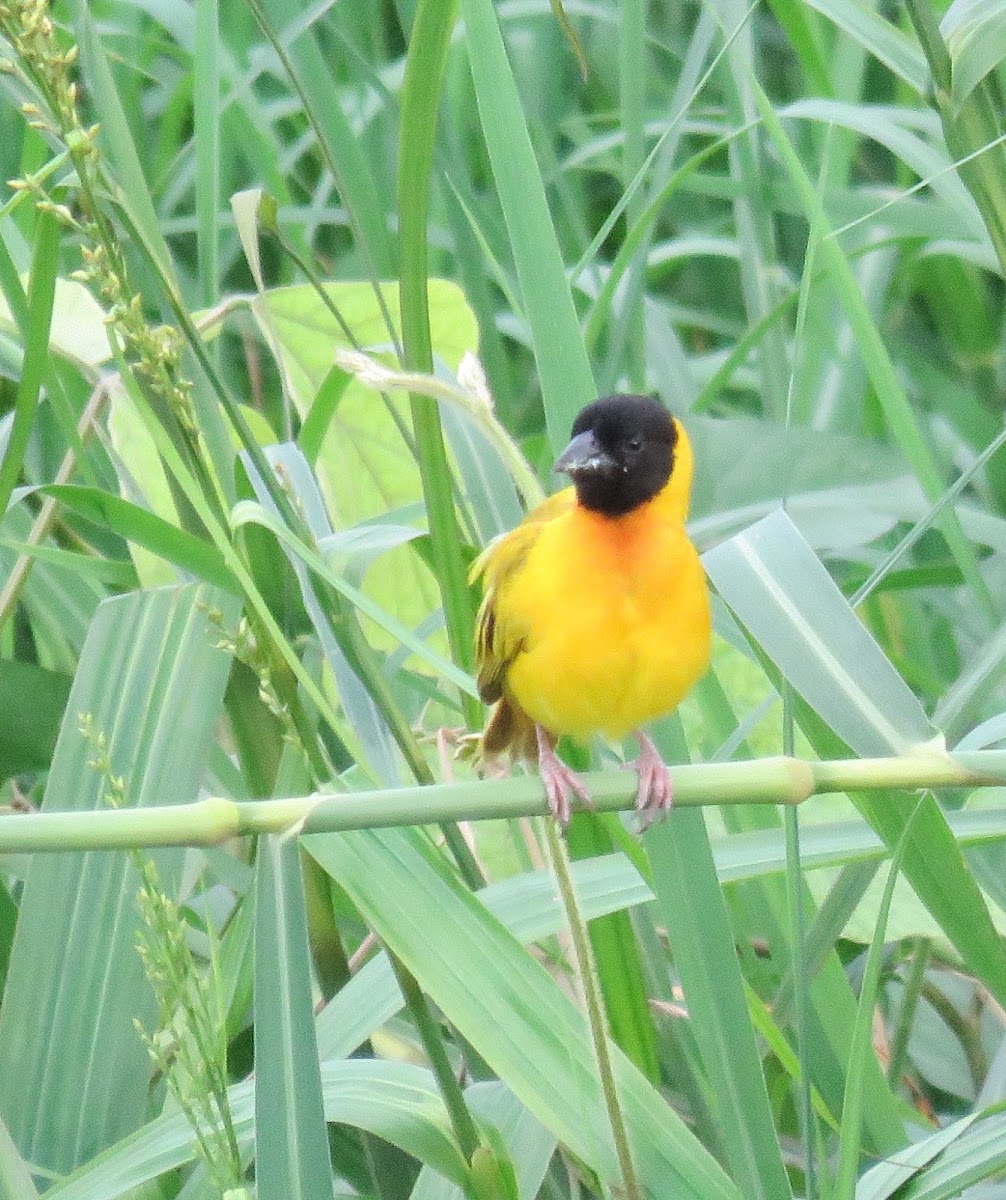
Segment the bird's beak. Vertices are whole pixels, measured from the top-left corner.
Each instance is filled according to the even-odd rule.
[[[554,469],[558,472],[564,472],[573,477],[585,474],[601,474],[612,471],[617,467],[615,461],[599,444],[592,430],[588,430],[574,437],[556,461]]]

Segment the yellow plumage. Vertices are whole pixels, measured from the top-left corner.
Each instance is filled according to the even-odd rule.
[[[675,708],[708,666],[711,632],[708,594],[703,568],[685,528],[692,472],[692,451],[683,428],[675,421],[674,455],[671,476],[655,496],[624,514],[612,516],[583,507],[571,486],[543,503],[512,531],[493,542],[476,561],[471,577],[483,579],[484,595],[477,626],[478,686],[484,701],[498,704],[482,740],[488,758],[503,752],[534,758],[535,722],[553,738],[567,734],[583,741],[598,732],[617,739]]]

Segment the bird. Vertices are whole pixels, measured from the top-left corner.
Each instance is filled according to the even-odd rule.
[[[538,764],[549,809],[564,830],[568,826],[575,798],[590,807],[587,787],[555,751],[564,734],[583,744],[599,733],[616,741],[634,732],[640,755],[632,764],[639,776],[636,804],[645,824],[673,806],[673,781],[656,747],[640,726],[675,709],[708,667],[711,645],[710,595],[702,562],[685,529],[693,470],[693,452],[683,425],[654,396],[618,394],[600,398],[582,409],[572,424],[571,439],[554,464],[573,483],[534,508],[516,527],[492,541],[473,562],[470,578],[484,587],[475,630],[476,683],[482,702],[494,706],[479,742],[478,757],[485,767],[504,757]]]

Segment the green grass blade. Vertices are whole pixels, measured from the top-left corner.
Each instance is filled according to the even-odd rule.
[[[940,22],[939,29],[945,41],[952,70],[952,85],[954,98],[958,104],[963,104],[977,85],[1006,58],[1006,9],[1001,3],[971,4],[957,2],[950,5]]]
[[[902,1189],[899,1179],[895,1186],[866,1192],[863,1200],[877,1200],[895,1195],[909,1197],[913,1200],[952,1200],[966,1194],[969,1188],[1003,1171],[1006,1161],[1006,1114],[996,1113],[972,1124],[970,1117],[955,1123],[917,1145],[915,1153],[908,1161],[917,1163],[910,1185]],[[928,1164],[934,1151],[940,1154],[934,1163]]]
[[[389,831],[306,838],[306,847],[342,885],[371,925],[468,1041],[537,1117],[608,1182],[617,1182],[617,1164],[583,1017],[545,971],[484,909],[477,898],[453,880],[415,831]],[[657,1193],[708,1200],[738,1196],[737,1190],[646,1080],[617,1051],[613,1051],[619,1087],[640,1180]],[[430,942],[427,914],[437,913],[438,938]],[[386,903],[389,893],[397,897],[393,910]]]
[[[465,1099],[480,1124],[493,1130],[512,1160],[516,1173],[520,1197],[534,1197],[539,1194],[556,1147],[555,1137],[538,1122],[505,1085],[495,1082],[475,1083],[465,1091]],[[409,1200],[466,1200],[469,1193],[428,1168],[424,1167]]]
[[[739,30],[727,50],[731,69],[727,76],[726,105],[730,125],[744,128],[744,133],[730,144],[728,154],[733,192],[734,221],[737,231],[742,292],[747,324],[759,324],[778,306],[780,289],[771,268],[778,256],[772,209],[767,196],[765,133],[757,123],[756,100],[749,79],[754,75],[754,42],[749,20],[751,7],[742,0],[714,0],[724,30]],[[789,381],[792,373],[787,342],[781,325],[768,322],[756,350],[763,410],[779,421],[785,416]]]
[[[529,323],[551,447],[557,454],[565,443],[576,412],[594,397],[594,383],[545,192],[492,0],[461,0],[466,30],[466,43],[481,123],[498,193],[503,210],[527,319]]]
[[[318,1019],[319,1041],[323,1057],[330,1058],[352,1054],[378,1026],[396,1014],[404,1003],[387,956],[383,953],[360,970],[323,1010]],[[555,885],[550,873],[541,871],[486,886],[478,895],[487,908],[521,943],[554,936],[565,921],[555,901]],[[573,879],[582,911],[588,920],[652,899],[652,893],[622,855],[609,855],[572,863]]]
[[[854,1200],[857,1173],[862,1155],[861,1134],[867,1062],[874,1062],[873,1038],[874,1018],[884,957],[884,943],[891,904],[903,857],[909,845],[914,815],[906,823],[891,861],[880,904],[873,936],[867,955],[861,988],[856,1023],[849,1051],[849,1067],[842,1113],[842,1127],[834,1195],[836,1200]]]
[[[201,303],[208,307],[219,299],[221,151],[220,41],[218,23],[218,0],[198,0],[196,7],[196,44],[194,82],[194,136],[196,159],[196,210],[198,226],[198,265]]]
[[[459,1184],[468,1182],[468,1169],[451,1136],[448,1119],[430,1072],[414,1064],[370,1059],[355,1059],[322,1064],[320,1072],[326,1121],[368,1131],[397,1146],[421,1163],[428,1163],[443,1176]],[[148,1123],[48,1191],[53,1200],[116,1200],[120,1197],[136,1197],[135,1189],[193,1160],[196,1153],[194,1134],[184,1116],[173,1111]],[[228,1094],[238,1146],[250,1150],[254,1131],[254,1099],[252,1082],[244,1082],[230,1087]]]
[[[97,1150],[134,1129],[146,1108],[150,1063],[132,1022],[153,1023],[153,1002],[134,944],[138,916],[132,902],[138,882],[125,856],[88,854],[35,858],[28,869],[0,1017],[0,1109],[24,1157],[45,1168],[65,1173],[91,1157]],[[82,713],[91,714],[95,731],[104,734],[113,771],[124,779],[128,798],[141,807],[196,796],[201,770],[223,694],[229,659],[214,647],[220,633],[210,625],[206,606],[220,603],[219,593],[192,586],[128,595],[105,603],[98,611],[85,644],[50,773],[44,805],[47,810],[85,810],[101,807],[108,782],[90,765],[96,751],[78,731]],[[176,851],[156,855],[165,882],[175,874],[180,860]]]
[[[849,262],[831,228],[820,199],[767,97],[756,81],[751,79],[760,114],[810,221],[822,233],[816,252],[828,272],[857,341],[890,430],[913,468],[930,503],[938,503],[944,491],[945,484],[930,448],[921,431],[919,419],[912,409],[873,317],[867,307]],[[978,569],[974,548],[964,535],[956,510],[944,509],[938,523],[952,554],[974,595],[991,619],[997,611]]]
[[[413,23],[403,85],[399,145],[398,202],[400,245],[400,293],[404,369],[432,374],[434,369],[428,303],[428,231],[429,195],[441,86],[457,10],[457,0],[421,0]],[[449,642],[455,662],[470,671],[474,664],[474,612],[458,530],[450,469],[437,402],[429,397],[413,394],[410,399],[414,435],[430,532],[433,564],[440,590]],[[463,695],[466,720],[471,728],[479,724],[480,705]]]
[[[787,514],[781,509],[708,552],[703,559],[717,590],[795,688],[817,710],[835,732],[861,755],[899,753],[933,740],[935,733],[918,701],[844,599]]]
[[[653,881],[661,914],[670,936],[672,953],[682,981],[685,998],[706,1071],[719,1131],[733,1178],[745,1197],[771,1200],[792,1195],[772,1119],[764,1077],[749,1015],[733,937],[701,813],[682,811],[647,832],[646,847],[653,866]]]
[[[25,455],[34,425],[41,387],[49,365],[49,341],[55,293],[55,285],[59,254],[60,226],[53,213],[38,212],[35,242],[27,300],[27,326],[22,331],[24,351],[14,407],[14,419],[0,465],[0,514],[5,512],[22,470]]]
[[[706,554],[704,561],[718,590],[781,673],[829,726],[820,729],[811,717],[802,722],[822,756],[841,753],[845,743],[860,755],[885,752],[901,753],[932,740],[932,730],[917,699],[896,672],[785,514],[780,511]],[[985,903],[936,800],[930,795],[916,819],[905,859],[905,873],[916,892],[965,958],[996,995],[1006,997],[1006,957]],[[893,852],[914,809],[914,800],[902,793],[861,793],[853,797],[858,808]]]
[[[620,123],[623,136],[621,179],[623,190],[630,187],[643,164],[647,63],[647,48],[645,36],[647,6],[644,0],[627,0],[621,7],[619,26],[619,87]],[[619,363],[627,373],[629,390],[642,391],[646,386],[646,355],[644,311],[645,257],[641,256],[630,265],[623,299],[620,327],[615,342],[625,352],[618,355]],[[646,204],[645,196],[637,190],[630,198],[626,211],[626,221],[630,226],[638,220]]]
[[[218,551],[208,542],[171,524],[155,514],[101,489],[67,485],[51,485],[41,490],[55,498],[66,508],[171,562],[200,579],[235,594],[239,593],[239,586],[233,575],[224,564]]]
[[[171,258],[144,172],[95,21],[85,0],[73,0],[72,6],[74,30],[79,47],[82,66],[87,78],[92,101],[102,128],[101,149],[111,166],[118,186],[115,190],[119,201],[128,212],[135,227],[142,232],[145,242],[163,278],[173,282],[175,278]]]
[[[94,612],[106,591],[87,574],[38,561],[24,584],[20,600],[29,616],[39,652],[39,658],[46,666],[73,674]],[[3,517],[2,530],[18,543],[23,543],[30,533],[33,518],[23,505],[14,505]],[[16,560],[15,553],[0,545],[0,576],[9,577]]]
[[[971,1114],[900,1151],[895,1159],[877,1163],[862,1175],[856,1188],[856,1200],[887,1200],[916,1176],[921,1176],[923,1172],[937,1156],[960,1140],[975,1124],[977,1114]],[[1002,1117],[998,1120],[1001,1127]]]
[[[311,973],[299,847],[296,840],[267,837],[259,842],[257,868],[255,963],[255,1178],[260,1195],[317,1200],[334,1195],[312,1008]]]
[[[442,676],[469,694],[474,694],[474,684],[470,677],[423,642],[420,637],[404,626],[358,589],[349,583],[316,552],[301,542],[272,514],[259,505],[249,501],[243,501],[235,508],[232,518],[235,529],[252,522],[270,530],[289,551],[319,577],[327,581],[362,613],[379,624],[405,647],[429,664]]]
[[[336,184],[364,260],[364,275],[373,282],[394,274],[394,249],[388,222],[388,213],[360,138],[353,129],[340,102],[333,102],[333,94],[339,87],[337,76],[330,67],[314,30],[301,31],[287,50],[278,32],[291,17],[291,9],[281,0],[246,0],[280,59],[318,141],[318,147]]]
[[[0,1120],[0,1196],[5,1200],[37,1200],[39,1194],[34,1185],[29,1168],[19,1153],[4,1122]]]
[[[46,771],[50,763],[66,704],[70,681],[66,675],[45,670],[33,663],[12,659],[0,659],[0,776],[7,778],[23,773]]]
[[[862,45],[867,52],[881,62],[919,94],[924,94],[929,86],[930,80],[926,61],[920,50],[905,33],[885,19],[873,8],[856,0],[809,0],[810,6],[832,21],[836,26]]]

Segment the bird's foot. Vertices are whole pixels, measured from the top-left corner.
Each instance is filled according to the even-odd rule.
[[[665,815],[672,809],[674,793],[671,773],[651,739],[643,733],[636,733],[640,749],[639,757],[629,765],[638,771],[639,783],[636,801],[636,810],[640,813],[642,828],[646,829],[653,821]]]
[[[539,772],[544,785],[549,809],[563,831],[568,827],[572,810],[572,799],[574,795],[587,807],[593,806],[589,792],[573,770],[558,757],[548,735],[540,726],[536,726]]]

